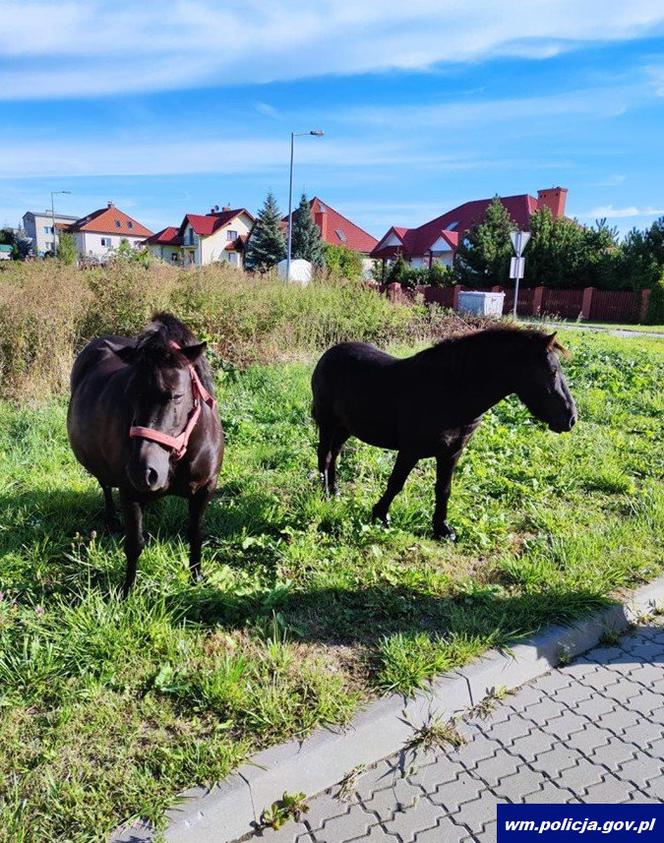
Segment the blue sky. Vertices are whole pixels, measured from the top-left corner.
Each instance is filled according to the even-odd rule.
[[[295,190],[316,194],[379,237],[391,224],[414,226],[468,199],[528,192],[558,184],[569,187],[568,213],[587,223],[604,216],[623,231],[647,225],[664,212],[664,3],[651,0],[554,0],[458,3],[445,0],[411,0],[407,3],[338,0],[228,3],[197,0],[170,3],[2,1],[0,46],[0,223],[17,224],[24,211],[47,208],[50,190],[69,189],[73,195],[57,197],[60,212],[83,215],[111,200],[154,230],[180,221],[185,212],[205,213],[215,203],[256,209],[270,188],[286,210],[290,130],[325,129],[325,137],[297,139]]]

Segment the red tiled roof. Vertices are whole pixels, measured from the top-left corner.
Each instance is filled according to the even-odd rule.
[[[179,228],[179,233],[183,234],[187,224],[191,225],[194,232],[201,236],[208,236],[212,234],[220,228],[226,225],[242,213],[246,214],[253,223],[254,217],[245,209],[242,208],[215,212],[204,215],[190,214],[186,214]]]
[[[465,203],[428,222],[417,228],[412,229],[392,227],[380,241],[386,240],[390,233],[395,233],[401,241],[401,246],[388,246],[373,249],[372,258],[392,257],[398,250],[405,258],[425,255],[434,243],[442,236],[450,245],[450,250],[455,251],[458,246],[459,237],[480,221],[492,199],[482,199]],[[505,197],[501,197],[501,201],[506,208],[515,224],[520,228],[528,228],[531,214],[538,210],[539,204],[537,199],[527,194]]]
[[[148,237],[152,235],[151,231],[136,220],[114,206],[109,206],[95,211],[65,227],[67,232],[90,232],[106,234],[116,234],[128,236]]]
[[[170,245],[174,246],[181,245],[182,239],[179,235],[179,231],[177,227],[169,226],[152,235],[144,241],[144,245]]]
[[[318,197],[314,197],[310,202],[312,214],[321,232],[321,238],[324,242],[334,245],[341,245],[353,251],[368,254],[375,248],[378,242],[375,238],[327,204],[321,201]],[[281,221],[286,229],[288,218],[286,214]],[[297,216],[297,211],[293,211],[293,218]]]

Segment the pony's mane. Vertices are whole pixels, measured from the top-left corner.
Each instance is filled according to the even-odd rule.
[[[150,323],[136,338],[135,347],[148,359],[156,365],[160,363],[168,363],[175,366],[181,363],[182,357],[171,345],[172,341],[182,347],[199,344],[199,341],[184,323],[168,312],[159,312],[154,314]],[[213,395],[213,387],[211,371],[205,356],[201,355],[194,366],[206,389]]]
[[[473,346],[479,347],[487,344],[491,345],[496,343],[511,344],[517,347],[525,347],[543,344],[552,337],[550,333],[534,328],[527,328],[507,323],[500,323],[489,328],[479,329],[472,329],[456,335],[442,339],[432,346],[430,350],[446,351],[462,347],[469,348]],[[550,348],[564,355],[568,354],[567,350],[555,337]]]

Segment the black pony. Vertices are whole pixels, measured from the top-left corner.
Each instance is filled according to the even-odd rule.
[[[189,499],[190,570],[194,581],[200,579],[201,517],[215,489],[223,456],[224,438],[214,399],[210,373],[204,357],[205,343],[199,343],[186,326],[170,314],[160,313],[138,338],[106,337],[92,340],[77,357],[71,373],[71,393],[67,421],[70,444],[77,459],[99,482],[104,493],[106,525],[110,530],[118,527],[111,490],[118,487],[124,516],[125,548],[127,563],[123,594],[128,593],[135,579],[137,561],[143,548],[142,513],[145,504],[165,495],[175,495]]]
[[[352,434],[366,443],[399,452],[385,492],[373,508],[373,518],[387,523],[390,504],[402,488],[409,474],[420,458],[435,456],[437,466],[433,531],[436,538],[456,537],[446,521],[453,470],[466,444],[487,410],[509,394],[516,394],[535,417],[547,423],[557,433],[571,430],[577,419],[575,403],[567,387],[556,351],[563,351],[554,335],[509,326],[478,331],[443,341],[411,357],[399,360],[366,343],[341,343],[328,350],[319,361],[312,376],[313,416],[319,427],[318,466],[326,493],[337,494],[335,463],[343,444]]]

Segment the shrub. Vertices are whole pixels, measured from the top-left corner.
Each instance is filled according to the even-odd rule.
[[[67,232],[61,232],[58,237],[57,256],[60,261],[66,265],[72,265],[76,263],[78,258],[78,251],[74,235]]]
[[[344,246],[325,243],[323,247],[324,259],[325,264],[330,274],[337,278],[344,278],[352,280],[359,279],[362,274],[362,256]],[[380,283],[380,276],[378,279]]]

